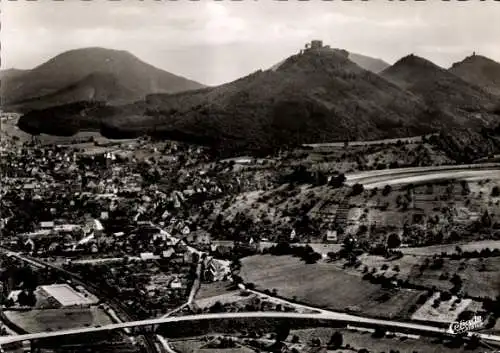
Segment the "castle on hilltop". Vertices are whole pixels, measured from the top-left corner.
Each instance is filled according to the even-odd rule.
[[[330,49],[330,46],[328,45],[323,45],[323,41],[321,40],[311,40],[311,42],[305,44],[305,48],[300,51],[301,54],[305,52],[312,51],[317,51],[326,49]]]

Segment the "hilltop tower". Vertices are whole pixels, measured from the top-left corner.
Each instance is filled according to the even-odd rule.
[[[323,46],[323,42],[320,40],[312,40],[311,43],[311,49],[321,49]]]
[[[324,48],[322,40],[311,40],[311,42],[305,44],[305,48],[304,51],[313,50],[318,50]]]

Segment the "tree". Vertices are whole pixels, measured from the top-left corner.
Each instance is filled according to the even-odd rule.
[[[345,175],[342,173],[341,173],[336,176],[332,176],[330,180],[329,185],[333,187],[333,188],[337,188],[341,187],[344,183],[346,179]]]
[[[337,349],[341,347],[343,343],[343,334],[337,331],[333,333],[328,344],[328,346],[332,348],[333,349]]]
[[[219,313],[224,311],[224,309],[222,303],[219,301],[218,300],[215,304],[210,307],[209,311],[212,313]]]
[[[450,293],[446,291],[445,291],[440,294],[440,299],[443,301],[449,301],[452,297],[451,293]]]
[[[321,345],[321,339],[317,337],[313,337],[315,338],[312,338],[311,342],[311,346],[316,347],[322,346]]]
[[[336,252],[331,251],[327,253],[327,255],[330,261],[334,261],[337,257],[337,256]]]
[[[498,186],[494,186],[492,189],[491,196],[494,197],[499,197],[500,195],[500,188]]]
[[[386,330],[380,327],[376,327],[374,332],[372,336],[375,338],[381,338],[385,336],[386,332]]]
[[[26,290],[24,290],[20,292],[18,296],[18,302],[20,306],[29,306],[30,300],[28,294]]]
[[[242,265],[241,266],[241,262],[239,258],[234,259],[231,263],[231,267],[235,270],[240,270]]]
[[[36,305],[37,300],[35,295],[33,291],[28,291],[27,298],[27,302],[28,306],[33,307]]]
[[[466,195],[470,194],[470,188],[466,180],[462,180],[461,182],[462,190],[462,195]]]
[[[364,190],[364,186],[361,184],[357,183],[353,185],[351,194],[354,196],[357,195],[361,194]]]
[[[387,242],[387,247],[391,249],[398,248],[401,244],[401,239],[399,235],[395,233],[391,233],[388,237]]]
[[[486,210],[483,215],[481,219],[481,223],[483,227],[491,227],[492,223],[492,220],[490,215],[489,214],[488,210]]]
[[[285,341],[288,336],[290,332],[290,327],[288,323],[286,322],[284,322],[282,323],[276,327],[276,342],[280,342]]]
[[[387,184],[384,188],[382,192],[382,195],[385,196],[389,195],[392,191],[392,186]]]

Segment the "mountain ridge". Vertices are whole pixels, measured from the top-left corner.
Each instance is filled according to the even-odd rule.
[[[365,69],[378,74],[391,65],[385,61],[379,58],[372,57],[365,55],[357,53],[349,52],[349,59],[354,62],[358,65]]]
[[[499,97],[500,97],[500,63],[497,62],[489,58],[479,55],[474,54],[467,57],[461,61],[453,64],[449,69],[450,72],[468,82],[481,87],[490,93]]]
[[[411,54],[400,59],[395,64],[381,72],[381,76],[393,82],[403,89],[408,91],[419,97],[432,109],[441,112],[440,117],[450,123],[454,122],[459,125],[465,127],[480,126],[486,124],[494,123],[498,118],[495,112],[496,98],[480,87],[463,80],[459,77],[426,59]]]
[[[4,79],[2,83],[2,95],[4,102],[7,106],[15,106],[24,101],[36,99],[43,100],[43,97],[51,95],[82,80],[91,74],[105,74],[114,75],[116,80],[123,86],[133,93],[128,101],[132,101],[140,97],[144,97],[148,94],[157,92],[170,93],[186,90],[206,87],[199,83],[157,68],[144,62],[134,55],[126,51],[94,47],[76,49],[64,52],[39,65],[34,68]],[[105,90],[105,85],[98,89]]]
[[[242,151],[280,148],[282,146],[309,143],[403,137],[430,133],[445,128],[469,127],[477,130],[498,119],[498,112],[490,111],[494,98],[482,89],[465,81],[448,71],[425,59],[411,55],[404,57],[379,75],[363,68],[349,59],[350,53],[346,50],[321,47],[303,51],[289,57],[270,69],[257,71],[234,81],[217,86],[171,93],[154,93],[146,95],[144,100],[115,106],[100,101],[110,97],[94,96],[97,101],[90,104],[79,102],[27,114],[19,120],[22,130],[58,134],[58,129],[69,135],[81,128],[97,129],[110,138],[132,137],[147,134],[162,138],[184,140],[211,145],[222,150]],[[50,124],[43,119],[50,115]]]
[[[401,90],[396,85],[361,67],[349,60],[347,51],[327,48],[318,51],[312,50],[289,57],[275,70],[261,70],[224,85],[174,94],[149,94],[143,103],[118,107],[100,123],[105,135],[112,137],[148,134],[169,138],[178,136],[232,149],[244,148],[255,149],[321,141],[408,136],[431,132],[435,123],[419,98]]]

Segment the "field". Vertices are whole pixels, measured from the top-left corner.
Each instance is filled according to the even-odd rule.
[[[337,353],[350,353],[357,352],[364,347],[371,352],[388,352],[392,350],[397,350],[401,353],[447,353],[451,351],[455,353],[460,353],[464,352],[475,353],[484,352],[484,349],[449,348],[444,343],[431,338],[421,337],[392,336],[388,335],[382,338],[373,338],[370,330],[346,329],[340,329],[329,327],[318,327],[316,328],[292,330],[286,340],[286,344],[291,348],[295,348],[299,351],[304,352],[317,352],[316,348],[311,347],[312,341],[315,337],[319,339],[323,348],[336,330],[341,333],[343,337],[343,345],[341,349],[333,350],[328,350],[328,352]],[[207,343],[199,338],[193,338],[189,339],[170,341],[172,347],[179,353],[190,353],[199,352],[210,353],[243,353],[252,351],[244,347],[229,349],[205,349],[201,348]],[[274,342],[266,337],[263,341],[270,345]],[[295,335],[298,339],[298,342],[292,344],[292,339]]]
[[[196,295],[196,299],[202,299],[211,297],[225,294],[233,290],[234,290],[232,283],[228,281],[217,281],[219,282],[206,283],[202,283]]]
[[[112,321],[104,311],[97,307],[91,307],[89,308],[75,308],[53,309],[22,311],[4,311],[5,315],[15,324],[29,332],[42,332],[50,330],[57,330],[77,328],[91,326],[112,324]]]
[[[302,262],[297,258],[286,256],[258,255],[243,259],[241,275],[244,280],[255,284],[257,289],[263,290],[267,289],[271,290],[276,289],[279,296],[290,299],[294,299],[302,303],[317,307],[340,311],[351,311],[365,314],[369,316],[388,318],[409,318],[408,309],[415,303],[422,292],[418,291],[394,290],[386,290],[367,281],[362,280],[361,275],[356,273],[348,273],[331,264],[323,262],[309,265]]]
[[[222,304],[227,304],[239,302],[243,301],[249,297],[243,297],[240,295],[240,291],[231,291],[226,293],[200,299],[196,299],[196,305],[201,308],[208,308],[212,306],[217,302],[219,302]]]
[[[450,300],[441,302],[438,308],[432,307],[433,302],[440,297],[440,292],[434,294],[431,298],[416,311],[412,317],[412,319],[416,320],[431,321],[448,323],[456,320],[459,314],[467,308],[468,308],[471,303],[471,299],[465,299],[460,302],[456,307],[456,309],[453,309],[453,303],[456,301],[457,297],[453,295]]]
[[[202,348],[206,343],[201,340],[195,339],[191,339],[187,340],[182,340],[171,342],[171,345],[177,353],[193,353],[197,352],[206,353],[253,353],[254,351],[250,348],[239,346],[241,347],[224,349],[216,348]]]
[[[400,259],[391,261],[379,256],[364,255],[359,258],[363,265],[368,267],[371,272],[373,268],[378,273],[385,273],[386,278],[396,274],[399,279],[407,279],[412,283],[425,286],[430,289],[434,286],[440,290],[450,290],[453,286],[450,280],[454,274],[458,274],[462,279],[464,292],[473,297],[487,297],[494,298],[500,294],[500,257],[479,258],[456,260],[444,258],[442,267],[438,268],[433,268],[429,266],[420,274],[420,267],[427,259],[432,266],[433,260],[427,256],[407,255]],[[383,265],[388,266],[388,270],[382,270]],[[399,271],[393,271],[397,265]]]
[[[455,348],[451,349],[440,343],[434,342],[433,339],[421,337],[416,339],[402,337],[402,338],[395,337],[391,338],[386,337],[382,338],[373,338],[369,332],[321,327],[321,328],[297,330],[292,330],[287,340],[290,340],[293,335],[297,335],[302,343],[310,343],[313,338],[319,338],[323,345],[327,343],[331,336],[336,330],[343,334],[343,343],[344,349],[335,350],[329,350],[329,352],[342,353],[348,353],[356,352],[364,347],[371,352],[388,352],[392,350],[397,350],[401,353],[412,353],[416,352],[423,353],[447,353],[451,351],[455,353],[468,352],[473,353],[482,351],[481,349],[473,350],[461,348]],[[348,344],[351,349],[345,349]]]
[[[448,244],[438,245],[423,247],[415,247],[403,248],[399,249],[405,254],[424,256],[432,256],[435,254],[440,254],[443,252],[450,254],[456,252],[456,247],[459,246],[464,252],[479,251],[488,248],[491,250],[496,249],[500,249],[500,240],[485,240],[483,241],[478,241],[467,243],[462,243]]]

